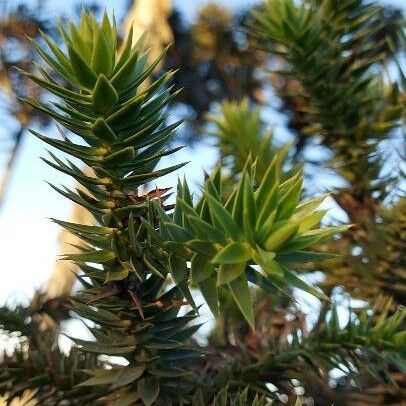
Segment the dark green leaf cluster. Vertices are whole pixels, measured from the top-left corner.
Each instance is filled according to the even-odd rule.
[[[300,347],[303,351],[302,356],[311,364],[317,368],[321,365],[328,369],[339,368],[345,373],[359,371],[366,367],[370,373],[378,379],[384,378],[388,381],[392,380],[388,366],[392,365],[401,373],[406,373],[406,365],[404,356],[406,349],[406,335],[403,327],[406,314],[403,308],[389,315],[388,308],[382,312],[374,313],[370,310],[362,310],[360,315],[356,315],[351,310],[347,324],[343,328],[340,326],[338,313],[336,307],[332,307],[331,313],[315,331],[306,338],[302,339],[298,337],[293,338],[292,345]]]
[[[326,396],[317,392],[328,377],[330,371],[337,368],[346,376],[360,384],[357,378],[367,376],[392,389],[398,387],[391,374],[396,370],[395,376],[404,373],[405,365],[404,357],[406,342],[403,326],[405,314],[404,308],[393,312],[389,310],[392,302],[388,301],[385,311],[349,309],[348,320],[345,324],[339,320],[337,307],[327,303],[323,307],[319,321],[310,330],[300,323],[292,323],[288,340],[281,340],[281,336],[274,331],[268,320],[257,313],[257,329],[254,336],[235,336],[235,345],[224,346],[219,350],[208,356],[205,374],[201,376],[204,397],[206,401],[215,397],[221,389],[228,385],[230,394],[235,395],[242,389],[247,389],[251,400],[257,393],[265,395],[266,399],[272,399],[273,404],[282,404],[280,396],[288,397],[293,404],[295,389],[299,385],[304,399],[310,396],[320,404],[332,404],[338,398],[344,404],[351,404],[346,392],[337,397],[331,392]],[[277,318],[278,314],[274,308],[271,319]],[[280,322],[276,320],[275,328],[281,328]]]
[[[103,368],[103,364],[92,354],[86,354],[74,347],[67,356],[54,344],[54,337],[49,330],[44,329],[44,325],[49,322],[45,311],[35,312],[29,308],[20,305],[13,308],[4,307],[0,308],[0,334],[14,339],[10,342],[11,346],[17,341],[16,348],[11,355],[7,352],[1,354],[0,373],[0,394],[6,394],[11,399],[22,396],[30,391],[34,391],[33,396],[39,403],[46,405],[53,405],[67,398],[71,399],[73,405],[85,404],[98,398],[104,392],[97,389],[92,393],[76,385],[86,378],[85,369]]]
[[[203,406],[207,405],[214,406],[244,406],[248,405],[255,406],[267,406],[272,404],[269,399],[264,395],[259,396],[256,392],[253,396],[247,388],[241,391],[237,391],[237,393],[232,392],[229,387],[225,387],[216,395],[212,402],[208,403],[204,401],[204,395],[200,390],[194,395],[193,400],[193,405],[198,406]]]
[[[246,352],[253,351],[249,346],[244,354],[240,355],[241,359],[235,363],[228,373],[237,384],[241,387],[252,382],[263,391],[267,391],[266,384],[270,382],[277,387],[280,393],[288,393],[288,381],[293,378],[298,379],[306,390],[310,389],[315,377],[325,378],[324,374],[336,368],[357,380],[357,375],[365,370],[379,381],[384,381],[394,384],[393,379],[390,373],[394,370],[404,373],[406,366],[404,356],[406,348],[406,338],[403,325],[406,314],[403,309],[398,310],[390,315],[388,311],[380,312],[373,312],[369,310],[364,310],[359,314],[350,308],[348,321],[344,327],[340,323],[336,306],[326,305],[324,316],[309,333],[302,329],[293,329],[290,341],[281,344],[275,341],[275,337],[264,332],[260,340],[262,344],[256,351],[250,363],[245,357]],[[273,397],[272,392],[268,396]]]
[[[166,84],[173,73],[167,73],[146,87],[140,88],[163,56],[148,66],[147,53],[143,52],[143,39],[134,45],[132,31],[118,54],[116,28],[105,15],[100,25],[92,15],[83,14],[78,26],[71,24],[68,32],[60,25],[60,32],[66,48],[66,53],[44,34],[44,39],[50,49],[46,51],[34,45],[45,63],[52,69],[52,73],[38,66],[38,76],[28,75],[31,79],[63,101],[45,104],[32,100],[26,101],[46,114],[82,139],[76,142],[64,137],[61,141],[33,133],[51,146],[81,161],[91,169],[90,173],[69,160],[64,161],[50,152],[51,159],[44,160],[54,168],[73,177],[82,187],[76,190],[52,186],[61,194],[90,211],[97,225],[76,224],[54,220],[83,241],[78,254],[65,254],[64,259],[74,261],[82,271],[80,279],[84,289],[72,300],[72,310],[79,316],[94,323],[90,329],[95,341],[73,339],[84,352],[124,357],[130,366],[123,369],[118,367],[110,370],[87,370],[91,377],[83,385],[102,385],[105,394],[119,401],[141,399],[148,406],[159,396],[164,401],[166,393],[171,393],[171,398],[182,397],[184,392],[174,386],[173,377],[186,374],[180,367],[183,360],[201,356],[197,352],[186,348],[184,344],[198,327],[189,325],[195,316],[192,312],[179,317],[178,313],[185,304],[183,293],[176,287],[164,290],[167,273],[165,253],[152,244],[147,228],[156,221],[147,201],[158,199],[164,211],[165,190],[157,189],[143,195],[139,193],[139,187],[179,168],[182,164],[162,169],[156,169],[161,157],[175,152],[165,147],[179,123],[166,124],[165,107],[173,96]]]
[[[361,255],[351,256],[344,252],[347,257],[344,264],[340,260],[330,264],[328,268],[328,276],[323,284],[327,287],[343,284],[353,297],[374,302],[379,295],[384,294],[394,298],[396,304],[406,304],[406,257],[403,252],[406,244],[406,198],[402,197],[393,205],[389,207],[378,207],[378,214],[381,220],[379,223],[370,222],[366,223],[364,235],[368,235],[368,244],[364,245]]]

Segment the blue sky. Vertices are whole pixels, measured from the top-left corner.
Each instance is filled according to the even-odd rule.
[[[30,296],[33,291],[45,283],[52,269],[58,250],[57,240],[59,229],[47,219],[53,217],[61,219],[68,219],[71,208],[69,202],[63,199],[50,189],[45,180],[58,184],[72,185],[72,180],[57,173],[42,162],[39,157],[45,154],[44,145],[32,136],[28,135],[25,140],[18,158],[16,169],[13,175],[7,199],[0,213],[0,236],[1,270],[4,276],[0,285],[0,304],[6,300],[21,300]],[[187,148],[178,153],[175,158],[171,158],[171,163],[193,160],[179,175],[185,174],[191,184],[198,182],[202,177],[202,169],[209,170],[215,160],[215,154],[208,147],[200,146],[192,151]],[[174,0],[175,6],[185,13],[186,18],[190,21],[200,6],[207,2],[203,0]],[[80,2],[67,1],[63,2],[47,1],[48,6],[44,10],[44,15],[49,16],[57,15],[62,10],[71,10],[73,5]],[[223,0],[218,2],[235,9],[243,9],[253,4],[256,0]],[[99,2],[108,9],[116,8],[116,14],[120,19],[123,9],[117,6],[118,1],[106,0]],[[172,185],[176,184],[176,175],[167,177],[161,186]],[[383,3],[401,6],[406,9],[406,0],[387,1]],[[49,133],[56,130],[50,128]],[[168,158],[165,163],[170,163]]]

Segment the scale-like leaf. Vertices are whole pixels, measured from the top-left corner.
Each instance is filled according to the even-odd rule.
[[[252,301],[251,294],[248,283],[245,273],[232,281],[228,285],[233,297],[239,308],[241,312],[251,328],[254,330],[255,328],[254,314]]]
[[[103,30],[98,30],[95,37],[94,42],[92,55],[91,60],[91,67],[96,74],[103,74],[107,76],[111,73],[113,66],[113,56],[105,36],[109,34]]]
[[[70,62],[72,67],[79,82],[84,88],[88,89],[92,89],[96,83],[97,77],[95,72],[91,68],[77,51],[71,46],[69,46],[69,52]]]
[[[234,241],[238,241],[242,238],[242,233],[229,212],[213,197],[207,193],[206,197],[212,216],[217,219],[217,220],[221,225],[225,233],[229,235]]]
[[[218,267],[217,278],[217,286],[221,286],[231,282],[245,273],[246,262],[238,262],[240,263],[226,264],[222,264]]]
[[[303,290],[312,295],[324,300],[329,300],[327,296],[320,290],[315,288],[312,286],[308,284],[298,277],[291,271],[286,268],[284,268],[284,274],[283,278],[287,284],[288,284],[299,289]]]
[[[96,111],[102,113],[107,112],[118,102],[119,98],[118,94],[115,88],[111,84],[104,74],[100,74],[98,77],[92,93],[92,99],[93,105]]]
[[[298,224],[291,222],[283,222],[279,223],[275,223],[275,227],[271,230],[270,234],[267,238],[264,243],[264,247],[267,251],[271,251],[276,252],[294,237],[297,232],[299,228]]]
[[[243,243],[230,243],[219,251],[216,255],[212,260],[212,263],[231,264],[248,261],[251,257],[251,253],[249,248],[247,244]]]
[[[219,317],[219,300],[217,284],[217,280],[215,275],[214,275],[200,282],[199,285],[200,290],[206,302],[214,316],[218,319]]]
[[[158,397],[160,391],[160,387],[159,382],[156,377],[152,376],[150,377],[144,378],[138,381],[137,388],[139,394],[145,406],[151,406],[155,401]]]

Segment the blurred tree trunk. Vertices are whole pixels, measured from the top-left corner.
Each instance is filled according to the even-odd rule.
[[[22,142],[24,131],[25,133],[25,125],[21,124],[19,128],[13,137],[13,145],[9,156],[6,163],[5,168],[1,176],[0,183],[0,209],[4,202],[6,194],[14,168]]]
[[[128,32],[132,24],[133,26],[133,41],[137,40],[144,32],[147,32],[147,43],[151,50],[149,56],[150,60],[156,59],[159,55],[164,47],[170,43],[173,39],[172,31],[168,23],[168,19],[172,10],[171,0],[136,0],[126,17],[123,24],[123,28],[124,32]]]
[[[148,33],[146,41],[147,45],[150,49],[149,57],[151,61],[157,58],[161,52],[163,48],[171,42],[173,38],[171,29],[168,23],[168,19],[171,12],[171,0],[135,0],[123,23],[123,33],[127,34],[132,24],[133,28],[133,41],[136,41],[144,32]],[[77,270],[70,262],[57,260],[53,271],[48,281],[46,288],[46,299],[53,299],[70,294],[75,280],[75,273]],[[80,239],[66,231],[62,231],[59,238],[60,246],[60,252],[66,252],[73,253],[79,250],[74,247],[80,245]],[[80,206],[74,205],[69,221],[73,223],[86,224],[90,224],[92,220],[90,213]]]
[[[46,290],[46,299],[51,300],[60,297],[70,295],[75,279],[76,267],[70,262],[56,259],[53,271],[47,283]],[[81,241],[79,238],[63,229],[59,236],[59,251],[73,253],[80,252],[74,245],[80,245]],[[74,223],[85,224],[91,224],[92,220],[91,214],[81,206],[74,204],[69,221]],[[86,170],[88,176],[90,171]]]

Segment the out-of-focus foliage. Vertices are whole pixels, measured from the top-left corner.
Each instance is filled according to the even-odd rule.
[[[86,354],[74,349],[67,356],[55,344],[56,332],[50,329],[50,319],[56,316],[59,320],[63,318],[61,314],[55,314],[63,311],[67,318],[67,311],[62,309],[55,309],[50,302],[48,307],[37,308],[33,305],[29,308],[20,305],[10,308],[4,306],[0,308],[0,328],[3,335],[7,333],[18,341],[11,355],[6,352],[1,354],[0,371],[0,393],[18,404],[18,397],[22,397],[19,401],[33,402],[28,404],[43,404],[50,405],[63,400],[67,397],[66,391],[72,399],[78,398],[77,402],[71,404],[79,404],[86,399],[90,401],[97,397],[97,393],[93,394],[85,393],[84,389],[74,386],[86,378],[85,369],[101,367],[102,365],[93,354]]]
[[[21,5],[0,17],[0,98],[1,102],[0,113],[7,119],[2,121],[0,138],[1,146],[1,158],[6,163],[0,167],[0,206],[4,198],[17,155],[20,148],[26,127],[34,120],[38,120],[42,124],[46,124],[48,119],[30,106],[20,102],[19,97],[28,97],[39,98],[42,92],[40,88],[26,79],[15,70],[16,66],[22,69],[29,70],[33,69],[33,59],[34,51],[27,37],[37,38],[41,30],[47,31],[48,22],[35,15],[29,8]],[[2,5],[3,10],[7,10],[7,2]]]
[[[380,208],[378,212],[379,222],[366,224],[364,229],[359,231],[363,242],[362,250],[356,255],[346,256],[344,265],[341,259],[330,260],[323,265],[328,269],[329,278],[325,281],[324,286],[332,286],[343,285],[355,297],[373,302],[382,292],[393,297],[396,303],[406,304],[406,257],[403,250],[406,245],[406,198],[401,198],[397,203],[390,207]],[[338,245],[344,255],[348,246],[344,241],[342,246]]]
[[[214,103],[225,99],[240,100],[246,97],[258,101],[264,101],[261,82],[257,74],[257,68],[263,65],[265,57],[253,48],[251,35],[244,29],[247,13],[232,16],[231,12],[215,2],[211,2],[200,10],[195,21],[189,26],[183,22],[181,13],[175,11],[169,21],[174,35],[174,46],[168,53],[164,63],[165,69],[176,69],[181,68],[171,81],[175,86],[184,89],[176,100],[176,104],[185,105],[188,109],[188,120],[191,124],[182,133],[182,137],[191,142],[196,140],[196,131],[202,124],[206,114],[213,107]]]
[[[275,148],[273,141],[272,131],[265,129],[260,117],[261,109],[249,106],[249,99],[245,99],[240,102],[224,102],[221,106],[220,113],[216,115],[209,115],[208,120],[215,125],[214,135],[216,140],[216,146],[220,154],[220,162],[222,167],[229,169],[231,178],[237,178],[243,170],[249,155],[256,163],[255,178],[261,182],[269,166],[276,154],[278,153],[281,169],[284,165],[291,146],[287,144],[280,148]]]
[[[380,178],[384,158],[376,151],[379,142],[386,139],[399,125],[404,109],[403,91],[398,81],[389,81],[385,74],[386,65],[402,42],[404,23],[401,13],[359,0],[340,2],[330,1],[320,2],[313,0],[298,5],[291,1],[268,1],[264,10],[256,13],[255,29],[267,49],[281,61],[279,69],[275,71],[275,80],[282,84],[279,92],[286,105],[293,111],[293,117],[300,115],[300,124],[296,125],[299,138],[320,136],[323,143],[332,150],[334,155],[329,164],[348,182],[348,190],[337,192],[336,200],[349,216],[351,221],[361,223],[374,215],[376,203],[383,199],[388,188],[393,187],[392,178]],[[275,16],[283,16],[280,22]]]
[[[280,94],[287,105],[292,104],[289,110],[302,115],[301,122],[297,127],[292,122],[292,127],[296,129],[299,137],[320,135],[327,146],[333,148],[338,161],[347,165],[375,150],[377,140],[384,138],[389,131],[397,126],[403,107],[400,103],[400,94],[399,83],[384,83],[382,75],[384,66],[389,58],[393,57],[403,38],[404,19],[399,11],[387,9],[379,5],[358,0],[339,2],[332,0],[323,1],[307,0],[297,5],[294,1],[267,0],[265,8],[254,13],[253,29],[270,53],[278,57],[279,67],[275,72],[275,78],[280,84]],[[364,168],[357,167],[357,172]],[[298,100],[291,102],[292,97]]]
[[[308,331],[299,312],[295,314],[292,307],[289,314],[298,317],[274,320],[277,311],[270,315],[264,305],[257,307],[256,318],[257,323],[255,331],[244,331],[238,324],[231,325],[229,338],[234,341],[222,346],[218,354],[213,347],[209,347],[213,352],[208,358],[209,367],[204,378],[207,393],[214,392],[228,383],[230,379],[241,386],[248,385],[254,394],[256,390],[266,393],[266,383],[274,384],[273,395],[291,400],[288,404],[292,404],[295,397],[295,387],[301,387],[303,399],[309,397],[314,399],[316,404],[351,404],[349,393],[339,391],[335,392],[323,383],[331,369],[337,368],[348,377],[358,380],[359,372],[367,368],[368,373],[388,383],[381,385],[392,389],[392,393],[402,394],[402,389],[391,386],[392,378],[388,365],[395,364],[402,374],[405,370],[405,362],[402,354],[406,345],[402,325],[405,315],[404,309],[390,316],[385,312],[371,312],[369,316],[366,310],[359,312],[350,308],[348,319],[345,325],[339,322],[337,310],[334,306],[326,305],[323,309],[323,313],[315,327]],[[387,308],[392,303],[386,302]]]
[[[212,406],[226,406],[230,405],[241,406],[249,404],[253,406],[267,406],[271,403],[267,399],[265,395],[259,396],[258,393],[250,393],[247,388],[240,392],[234,393],[230,391],[228,387],[225,387],[216,395],[212,402],[208,403]],[[200,389],[194,396],[192,401],[194,405],[198,406],[202,406],[206,405],[205,398],[202,391]]]
[[[1,48],[0,73],[0,87],[3,97],[8,99],[6,106],[8,114],[21,123],[21,125],[26,125],[32,114],[38,114],[38,112],[34,112],[31,107],[18,101],[18,97],[23,97],[29,95],[36,98],[39,97],[40,89],[31,83],[23,76],[18,74],[15,69],[16,66],[22,69],[28,70],[33,68],[32,63],[34,51],[27,37],[34,38],[39,36],[40,30],[46,31],[48,22],[39,20],[27,7],[20,6],[8,14],[1,17],[0,24],[0,44]]]

